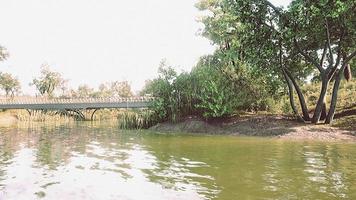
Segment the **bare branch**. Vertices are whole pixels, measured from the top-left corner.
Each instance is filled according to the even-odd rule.
[[[324,66],[323,65],[325,59],[327,48],[327,43],[325,43],[322,56],[320,60],[320,66]]]
[[[328,22],[329,21],[325,20],[326,33],[327,37],[327,41],[329,52],[329,67],[332,67],[334,63],[333,53],[331,47],[330,34]]]
[[[337,68],[340,63],[342,56],[341,54],[342,50],[342,43],[344,36],[344,30],[342,30],[338,44],[337,56],[335,65],[331,68],[328,68],[327,71],[328,76],[329,80],[333,77],[335,72],[336,72]]]
[[[336,62],[334,66],[335,67],[329,68],[328,69],[328,76],[329,80],[332,78],[337,70],[337,68],[341,60],[341,48],[340,46],[338,53]]]
[[[339,71],[343,71],[347,64],[352,58],[356,56],[356,51],[355,51],[348,56],[344,56],[344,60],[342,65],[340,69],[339,70]],[[334,75],[337,70],[337,67],[339,64],[342,56],[339,56],[338,58],[337,65],[335,65],[333,69],[328,74],[328,78],[331,79]]]
[[[270,2],[267,0],[265,0],[265,3],[270,7],[277,13],[275,14],[281,15],[280,9],[275,6]]]
[[[348,56],[347,55],[344,61],[343,60],[343,65],[346,65],[350,60],[356,56],[356,51],[355,51],[352,53]]]
[[[324,70],[311,56],[304,52],[303,52],[298,43],[296,39],[294,39],[294,43],[297,48],[298,52],[304,56],[306,60],[313,64],[320,72],[324,72]]]

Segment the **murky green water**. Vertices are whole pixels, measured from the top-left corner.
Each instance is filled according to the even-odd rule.
[[[161,135],[134,131],[130,132],[118,130],[115,125],[105,124],[78,123],[50,125],[40,124],[25,125],[9,128],[0,128],[0,199],[26,200],[31,199],[58,199],[133,200],[171,200],[222,199],[227,200],[246,199],[356,199],[356,144],[317,143],[280,141],[272,139],[231,137],[232,136],[217,136]]]

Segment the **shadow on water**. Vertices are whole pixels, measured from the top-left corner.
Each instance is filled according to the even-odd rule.
[[[352,144],[292,142],[261,138],[249,138],[226,136],[162,135],[140,131],[123,131],[118,129],[116,124],[81,122],[71,122],[67,124],[46,124],[42,123],[24,124],[9,128],[0,128],[0,197],[7,199],[134,199],[296,199],[356,199],[356,171],[353,167],[356,163],[356,145]]]

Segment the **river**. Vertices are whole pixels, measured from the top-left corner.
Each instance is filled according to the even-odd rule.
[[[27,123],[0,128],[0,199],[13,200],[49,199],[78,200],[84,199],[103,200],[192,200],[217,199],[221,200],[254,199],[356,199],[356,144],[323,142],[290,141],[267,138],[192,135],[186,134],[159,134],[148,131],[124,131],[119,129],[115,123],[82,122],[61,123]]]

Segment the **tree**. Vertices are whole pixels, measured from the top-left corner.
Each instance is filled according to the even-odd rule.
[[[314,1],[296,0],[292,2],[288,9],[283,9],[275,6],[266,0],[202,0],[197,6],[204,10],[209,10],[212,14],[202,20],[206,26],[204,34],[211,38],[219,38],[212,41],[229,50],[234,45],[234,53],[241,60],[249,63],[251,68],[258,74],[262,74],[275,80],[284,80],[289,90],[290,102],[295,114],[299,113],[294,100],[293,94],[295,89],[297,94],[303,115],[299,118],[309,122],[318,123],[320,119],[326,119],[324,123],[331,123],[335,112],[338,89],[343,72],[348,68],[348,64],[355,55],[355,40],[356,36],[355,15],[355,1]],[[315,109],[314,115],[310,118],[309,111],[299,84],[304,82],[306,78],[315,73],[319,74],[321,85],[320,96]],[[327,88],[333,79],[334,85],[333,92],[328,113],[326,109],[325,100]],[[219,37],[218,30],[227,36]],[[325,117],[321,117],[324,112]]]
[[[133,91],[132,93],[131,87],[128,81],[124,81],[120,82],[121,81],[114,81],[116,82],[112,82],[110,88],[111,88],[111,92],[115,95],[121,97],[129,97],[133,96]]]
[[[11,95],[13,97],[16,93],[20,91],[20,89],[21,89],[19,80],[15,77],[8,73],[0,73],[0,87],[5,91],[6,95],[7,96]]]
[[[62,79],[60,83],[58,88],[60,89],[61,93],[60,97],[64,97],[65,98],[70,96],[69,92],[70,94],[70,92],[68,84],[69,80],[67,79]]]
[[[30,85],[34,85],[37,89],[40,94],[44,96],[45,95],[50,96],[48,97],[53,97],[55,89],[58,89],[61,85],[63,82],[63,80],[60,73],[53,71],[52,72],[47,64],[43,64],[41,68],[41,74],[38,78],[34,78]]]
[[[84,85],[80,85],[77,90],[77,91],[74,96],[76,97],[83,98],[87,98],[92,97],[93,93],[94,93],[94,89],[85,84]]]
[[[177,78],[177,72],[168,64],[166,60],[162,60],[159,65],[158,73],[158,77],[150,81],[146,81],[146,84],[144,88],[141,92],[141,94],[149,94],[156,98],[153,103],[153,109],[156,115],[160,121],[170,120],[175,121],[179,116],[182,109],[179,106],[180,96],[176,95],[180,93],[175,89],[175,85],[174,83]]]
[[[99,91],[95,92],[94,96],[97,97],[112,97],[114,96],[114,92],[111,88],[111,83],[103,83],[99,85],[98,90]]]

